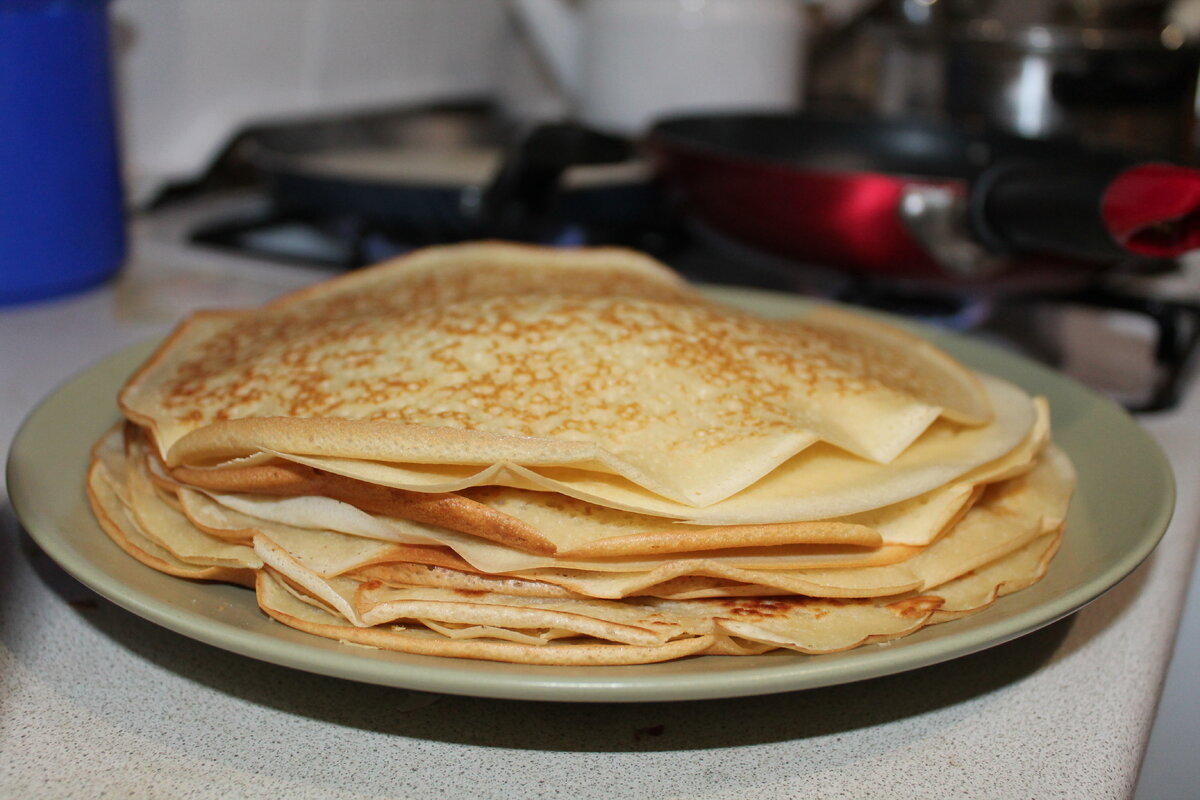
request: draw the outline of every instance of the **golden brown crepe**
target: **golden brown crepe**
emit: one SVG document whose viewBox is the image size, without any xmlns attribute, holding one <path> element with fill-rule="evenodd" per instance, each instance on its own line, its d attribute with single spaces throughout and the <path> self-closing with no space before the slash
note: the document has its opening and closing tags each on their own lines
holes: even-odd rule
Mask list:
<svg viewBox="0 0 1200 800">
<path fill-rule="evenodd" d="M 879 360 L 881 336 L 856 336 L 842 323 L 774 322 L 713 305 L 647 259 L 603 251 L 570 256 L 496 245 L 463 245 L 385 264 L 291 295 L 254 311 L 194 315 L 177 330 L 123 389 L 120 402 L 126 416 L 148 429 L 167 465 L 199 465 L 266 452 L 402 464 L 567 467 L 616 475 L 675 502 L 704 507 L 740 491 L 819 440 L 875 463 L 890 463 L 940 417 L 965 425 L 982 425 L 992 418 L 992 399 L 969 370 L 929 348 L 893 347 Z"/>
<path fill-rule="evenodd" d="M 290 627 L 337 640 L 413 653 L 543 664 L 643 664 L 695 655 L 754 655 L 780 648 L 816 654 L 887 640 L 977 611 L 1040 578 L 1058 545 L 1075 479 L 1070 461 L 1052 442 L 1048 407 L 1009 382 L 975 373 L 919 337 L 847 311 L 820 307 L 799 320 L 768 320 L 706 300 L 660 263 L 617 249 L 564 250 L 482 243 L 430 249 L 294 293 L 256 310 L 193 314 L 131 378 L 119 396 L 125 419 L 96 446 L 87 488 L 100 525 L 125 551 L 152 568 L 183 578 L 253 585 L 262 611 Z"/>
<path fill-rule="evenodd" d="M 534 466 L 502 461 L 487 466 L 407 464 L 330 456 L 311 456 L 271 449 L 258 439 L 245 450 L 262 447 L 255 455 L 228 465 L 264 464 L 263 458 L 281 458 L 374 485 L 428 493 L 456 492 L 479 485 L 496 485 L 559 493 L 597 505 L 702 524 L 751 524 L 828 519 L 889 505 L 937 488 L 1007 454 L 1024 441 L 1037 424 L 1038 412 L 1032 398 L 1015 386 L 989 376 L 979 376 L 988 397 L 997 410 L 993 420 L 983 426 L 967 426 L 941 419 L 932 423 L 917 440 L 888 464 L 880 464 L 819 441 L 779 464 L 738 493 L 699 507 L 661 495 L 620 475 L 595 468 Z"/>
</svg>

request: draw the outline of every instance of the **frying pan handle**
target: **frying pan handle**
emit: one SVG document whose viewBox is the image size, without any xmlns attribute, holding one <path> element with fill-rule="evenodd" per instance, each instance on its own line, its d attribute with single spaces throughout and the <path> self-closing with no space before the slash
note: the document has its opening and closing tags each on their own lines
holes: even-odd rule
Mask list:
<svg viewBox="0 0 1200 800">
<path fill-rule="evenodd" d="M 480 213 L 487 235 L 504 238 L 525 239 L 536 237 L 535 227 L 549 209 L 558 190 L 561 178 L 568 168 L 575 165 L 615 163 L 627 160 L 633 155 L 633 143 L 627 140 L 594 131 L 572 123 L 546 123 L 536 127 L 520 138 L 506 155 L 500 169 L 483 193 Z"/>
<path fill-rule="evenodd" d="M 972 183 L 968 211 L 973 232 L 987 249 L 995 253 L 1040 254 L 1094 262 L 1112 263 L 1128 257 L 1130 253 L 1115 240 L 1102 215 L 1102 200 L 1108 187 L 1128 165 L 1111 163 L 1049 163 L 1044 161 L 1002 160 L 987 169 Z"/>
</svg>

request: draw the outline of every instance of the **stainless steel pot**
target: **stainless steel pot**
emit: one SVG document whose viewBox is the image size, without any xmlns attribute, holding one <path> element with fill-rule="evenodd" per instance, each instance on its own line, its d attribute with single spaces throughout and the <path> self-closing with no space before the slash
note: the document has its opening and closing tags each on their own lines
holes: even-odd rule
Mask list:
<svg viewBox="0 0 1200 800">
<path fill-rule="evenodd" d="M 1197 147 L 1193 136 L 1197 74 L 1200 69 L 1200 47 L 1166 24 L 1165 3 L 994 2 L 955 0 L 926 3 L 898 0 L 887 14 L 876 17 L 869 34 L 878 52 L 872 102 L 876 112 L 892 115 L 934 117 L 1033 138 L 1069 138 L 1088 146 L 1194 163 Z"/>
</svg>

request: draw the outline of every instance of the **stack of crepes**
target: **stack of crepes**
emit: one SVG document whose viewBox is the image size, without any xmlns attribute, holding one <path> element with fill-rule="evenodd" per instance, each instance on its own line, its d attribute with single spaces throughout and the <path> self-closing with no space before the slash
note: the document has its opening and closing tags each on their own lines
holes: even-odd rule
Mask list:
<svg viewBox="0 0 1200 800">
<path fill-rule="evenodd" d="M 713 302 L 649 257 L 618 249 L 555 250 L 495 242 L 427 249 L 314 286 L 253 310 L 194 313 L 125 384 L 118 401 L 125 420 L 97 444 L 87 483 L 97 517 L 108 534 L 133 557 L 172 576 L 252 585 L 262 611 L 285 625 L 335 640 L 412 653 L 555 665 L 648 663 L 700 654 L 751 655 L 781 648 L 817 654 L 888 640 L 979 610 L 1040 578 L 1058 545 L 1075 477 L 1070 462 L 1051 441 L 1046 404 L 1003 380 L 973 372 L 921 338 L 847 311 L 819 307 L 800 319 L 770 320 Z"/>
</svg>

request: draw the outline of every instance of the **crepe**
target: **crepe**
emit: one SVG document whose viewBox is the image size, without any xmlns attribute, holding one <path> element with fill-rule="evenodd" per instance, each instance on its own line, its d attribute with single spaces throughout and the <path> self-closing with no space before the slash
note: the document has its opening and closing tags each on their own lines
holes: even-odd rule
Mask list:
<svg viewBox="0 0 1200 800">
<path fill-rule="evenodd" d="M 125 552 L 148 567 L 172 576 L 197 580 L 214 581 L 246 585 L 254 585 L 256 570 L 247 568 L 205 565 L 183 560 L 154 541 L 139 524 L 112 484 L 101 462 L 94 460 L 87 474 L 86 489 L 93 512 L 102 530 Z"/>
<path fill-rule="evenodd" d="M 304 472 L 293 483 L 282 479 L 269 486 L 257 485 L 254 494 L 235 495 L 212 488 L 229 486 L 215 478 L 263 469 L 275 470 L 277 475 L 296 476 L 293 466 L 185 472 L 192 484 L 205 486 L 215 501 L 256 517 L 306 527 L 321 527 L 383 538 L 395 538 L 383 529 L 395 529 L 396 523 L 369 524 L 356 512 L 365 511 L 383 517 L 428 522 L 492 539 L 530 552 L 569 557 L 616 556 L 772 544 L 927 545 L 966 507 L 976 487 L 1029 469 L 1049 435 L 1049 416 L 1045 402 L 1032 403 L 1034 421 L 1018 445 L 994 459 L 923 492 L 918 491 L 963 467 L 949 468 L 945 455 L 922 476 L 912 456 L 896 468 L 909 482 L 903 491 L 901 480 L 891 476 L 892 493 L 903 499 L 879 507 L 880 489 L 860 492 L 875 467 L 845 460 L 813 459 L 806 486 L 813 500 L 838 511 L 865 506 L 869 509 L 845 516 L 832 515 L 810 522 L 771 523 L 786 514 L 766 514 L 766 493 L 749 492 L 733 501 L 747 506 L 757 499 L 762 523 L 743 523 L 737 513 L 729 524 L 714 526 L 680 525 L 606 503 L 600 505 L 553 492 L 516 490 L 508 487 L 469 488 L 455 495 L 395 493 L 363 502 L 362 493 L 346 488 L 330 474 Z M 414 515 L 407 502 L 413 496 L 459 501 L 454 515 Z M 838 505 L 838 499 L 858 498 L 854 505 Z M 494 522 L 497 512 L 510 518 L 499 525 Z M 709 512 L 722 516 L 729 502 Z M 473 513 L 480 518 L 468 522 L 462 518 Z M 379 487 L 365 481 L 350 482 L 362 486 Z M 681 515 L 692 513 L 686 509 L 675 509 Z M 910 482 L 914 474 L 923 480 Z"/>
<path fill-rule="evenodd" d="M 350 503 L 325 496 L 284 497 L 253 495 L 201 495 L 187 489 L 182 492 L 185 510 L 199 523 L 213 530 L 315 528 L 399 542 L 446 545 L 485 572 L 504 572 L 522 568 L 557 565 L 574 568 L 592 561 L 611 571 L 619 571 L 617 557 L 650 563 L 645 557 L 660 554 L 694 554 L 703 549 L 744 552 L 755 548 L 759 567 L 818 566 L 821 549 L 782 548 L 778 545 L 825 545 L 840 549 L 845 565 L 851 565 L 864 547 L 890 545 L 927 545 L 964 513 L 980 485 L 1020 474 L 1033 466 L 1035 456 L 1044 444 L 1048 424 L 1045 415 L 1021 447 L 952 484 L 889 507 L 816 524 L 712 527 L 675 526 L 664 530 L 659 519 L 586 504 L 558 495 L 494 488 L 470 496 L 492 511 L 512 515 L 533 528 L 533 534 L 557 546 L 555 558 L 523 558 L 521 554 L 440 528 L 392 516 L 368 513 Z M 878 564 L 887 560 L 877 552 L 872 559 Z M 738 561 L 755 560 L 755 555 L 737 556 Z M 823 537 L 811 534 L 840 533 L 848 535 Z M 763 544 L 776 545 L 770 556 Z M 831 561 L 838 549 L 826 549 Z M 520 540 L 508 544 L 520 548 Z"/>
<path fill-rule="evenodd" d="M 654 588 L 680 577 L 715 578 L 754 587 L 754 594 L 801 594 L 811 597 L 880 597 L 936 587 L 1012 552 L 1037 537 L 1062 526 L 1074 479 L 1073 469 L 1061 451 L 1051 445 L 1031 472 L 992 486 L 962 520 L 936 542 L 899 564 L 821 569 L 758 570 L 732 565 L 715 553 L 712 557 L 668 560 L 648 570 L 605 572 L 556 567 L 519 570 L 493 575 L 500 580 L 516 579 L 530 582 L 529 590 L 546 583 L 586 597 L 611 599 L 643 594 L 664 594 Z M 255 550 L 266 560 L 268 552 L 286 553 L 286 558 L 272 563 L 276 570 L 308 585 L 330 580 L 311 567 L 319 560 L 304 551 L 304 542 L 292 541 L 291 547 L 283 547 L 266 532 L 255 537 Z M 441 569 L 441 581 L 431 569 L 420 583 L 429 586 L 448 585 L 463 590 L 465 571 Z M 385 562 L 358 574 L 387 583 L 402 584 L 412 570 L 389 571 Z M 547 592 L 537 591 L 529 596 L 543 596 Z"/>
<path fill-rule="evenodd" d="M 617 249 L 567 250 L 479 243 L 424 250 L 281 298 L 257 310 L 199 313 L 184 321 L 129 380 L 118 397 L 124 419 L 95 448 L 86 486 L 100 526 L 126 553 L 169 576 L 252 585 L 262 612 L 291 627 L 331 639 L 412 653 L 553 665 L 648 663 L 697 655 L 749 656 L 780 649 L 819 654 L 888 640 L 978 611 L 1042 577 L 1063 533 L 1075 472 L 1053 439 L 1049 407 L 1017 386 L 967 368 L 920 337 L 852 312 L 819 306 L 800 319 L 768 320 L 706 300 L 666 267 L 644 256 Z"/>
<path fill-rule="evenodd" d="M 222 496 L 220 504 L 202 493 L 183 489 L 180 494 L 183 510 L 195 526 L 220 538 L 248 542 L 257 533 L 266 533 L 273 539 L 289 538 L 304 541 L 316 539 L 327 550 L 349 555 L 363 550 L 370 541 L 385 547 L 420 547 L 443 555 L 429 563 L 463 565 L 485 572 L 496 573 L 543 567 L 558 567 L 606 572 L 650 570 L 668 561 L 712 555 L 712 551 L 687 551 L 648 555 L 606 556 L 591 558 L 573 558 L 533 554 L 479 537 L 408 520 L 371 515 L 347 505 L 322 497 L 298 498 L 276 507 L 269 498 L 271 517 L 254 515 L 265 510 L 252 496 Z M 776 569 L 880 565 L 908 558 L 920 548 L 902 545 L 870 547 L 851 545 L 812 545 L 801 544 L 764 547 L 728 547 L 719 551 L 722 561 L 747 568 Z M 338 528 L 321 526 L 321 522 L 335 522 Z"/>
<path fill-rule="evenodd" d="M 530 467 L 503 461 L 482 468 L 472 465 L 420 465 L 327 456 L 308 456 L 265 448 L 254 455 L 207 471 L 214 475 L 281 459 L 368 484 L 424 493 L 452 493 L 476 486 L 495 485 L 554 492 L 599 505 L 649 515 L 675 518 L 698 524 L 754 524 L 825 519 L 889 505 L 940 486 L 1009 453 L 1029 436 L 1039 420 L 1034 400 L 1013 385 L 990 376 L 978 376 L 997 412 L 991 423 L 981 426 L 966 426 L 939 419 L 891 463 L 881 465 L 826 443 L 816 443 L 780 464 L 750 486 L 729 497 L 700 508 L 655 493 L 622 476 L 598 470 L 567 467 Z M 189 480 L 205 485 L 210 481 L 200 469 L 188 471 Z"/>
<path fill-rule="evenodd" d="M 991 421 L 993 401 L 969 370 L 931 349 L 882 346 L 883 334 L 854 335 L 843 321 L 775 322 L 709 303 L 649 260 L 599 251 L 567 257 L 510 245 L 464 245 L 396 261 L 283 298 L 259 310 L 194 315 L 177 330 L 126 386 L 119 399 L 126 416 L 148 429 L 167 465 L 204 465 L 263 452 L 403 464 L 562 467 L 614 475 L 674 502 L 703 508 L 740 491 L 819 440 L 874 463 L 890 463 L 939 418 L 970 427 Z"/>
<path fill-rule="evenodd" d="M 1046 447 L 1033 470 L 996 484 L 937 542 L 896 566 L 843 566 L 833 569 L 756 570 L 736 563 L 744 554 L 667 559 L 630 571 L 577 569 L 588 564 L 559 561 L 556 566 L 514 571 L 502 576 L 473 571 L 462 561 L 423 558 L 418 563 L 444 564 L 414 583 L 471 590 L 508 583 L 508 592 L 530 596 L 621 597 L 639 594 L 674 597 L 800 594 L 812 597 L 864 597 L 893 595 L 939 585 L 999 558 L 1049 530 L 1061 527 L 1073 473 L 1062 453 L 1052 446 Z M 330 589 L 330 579 L 353 572 L 353 578 L 396 583 L 412 575 L 412 555 L 404 548 L 327 531 L 299 531 L 275 528 L 246 517 L 246 531 L 254 524 L 254 553 L 231 564 L 250 567 L 267 564 L 338 608 L 337 592 Z M 101 448 L 109 456 L 97 460 L 95 471 L 127 497 L 129 540 L 145 534 L 144 518 L 167 519 L 150 539 L 177 558 L 199 565 L 208 564 L 215 554 L 245 552 L 249 549 L 216 541 L 208 549 L 193 542 L 204 534 L 179 523 L 188 519 L 160 497 L 144 473 L 136 438 L 127 446 L 132 455 L 116 463 L 112 454 L 124 441 L 115 431 Z M 114 480 L 109 466 L 120 462 L 124 479 Z M 343 599 L 340 610 L 351 621 L 359 621 Z M 691 578 L 680 587 L 678 578 Z M 347 560 L 347 546 L 354 552 Z"/>
<path fill-rule="evenodd" d="M 1009 556 L 928 593 L 880 601 L 817 600 L 809 598 L 766 598 L 646 602 L 620 620 L 592 618 L 586 626 L 601 636 L 579 637 L 579 623 L 566 628 L 535 628 L 505 627 L 507 614 L 482 604 L 459 604 L 457 617 L 468 622 L 357 626 L 286 589 L 285 579 L 270 569 L 259 573 L 257 595 L 260 606 L 277 621 L 315 635 L 388 650 L 429 655 L 545 665 L 611 665 L 660 662 L 698 654 L 757 655 L 780 647 L 806 653 L 834 652 L 911 634 L 925 626 L 983 610 L 1001 596 L 1039 580 L 1058 545 L 1060 533 L 1054 530 Z M 438 601 L 432 597 L 410 603 L 403 611 L 385 598 L 367 595 L 362 602 L 383 618 L 399 613 L 420 613 Z M 550 625 L 575 622 L 571 612 L 543 608 L 537 619 Z M 637 645 L 618 643 L 621 638 L 635 638 L 639 633 L 651 643 Z M 520 626 L 533 622 L 528 616 L 514 622 Z M 652 636 L 655 629 L 665 629 L 668 635 Z"/>
</svg>

